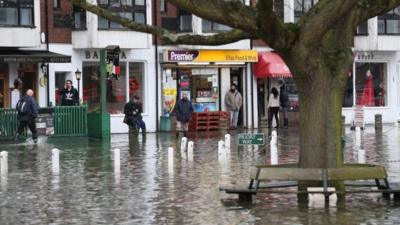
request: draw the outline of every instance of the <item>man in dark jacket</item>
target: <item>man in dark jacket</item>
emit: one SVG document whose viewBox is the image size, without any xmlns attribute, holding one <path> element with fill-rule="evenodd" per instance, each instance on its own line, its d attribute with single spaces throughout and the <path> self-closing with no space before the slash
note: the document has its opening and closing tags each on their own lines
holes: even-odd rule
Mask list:
<svg viewBox="0 0 400 225">
<path fill-rule="evenodd" d="M 35 118 L 37 117 L 38 113 L 38 108 L 37 104 L 32 96 L 34 94 L 33 90 L 29 89 L 28 89 L 25 96 L 21 98 L 22 99 L 18 102 L 16 107 L 18 112 L 18 117 L 19 125 L 16 133 L 14 137 L 14 141 L 18 141 L 18 138 L 23 131 L 28 126 L 32 134 L 32 138 L 35 143 L 37 143 L 38 134 L 37 136 L 37 134 Z"/>
<path fill-rule="evenodd" d="M 187 137 L 189 122 L 191 118 L 193 111 L 193 107 L 191 102 L 188 98 L 187 93 L 184 92 L 181 99 L 176 103 L 175 111 L 177 120 L 177 131 L 183 131 L 185 137 Z"/>
<path fill-rule="evenodd" d="M 285 85 L 282 85 L 280 88 L 280 104 L 284 120 L 284 128 L 288 128 L 288 121 L 287 112 L 290 105 L 289 104 L 289 96 L 286 90 Z"/>
<path fill-rule="evenodd" d="M 134 96 L 129 102 L 125 104 L 124 111 L 125 117 L 124 122 L 129 126 L 138 129 L 140 128 L 142 130 L 142 134 L 146 134 L 146 127 L 141 115 L 143 111 L 142 110 L 142 105 L 140 101 L 138 96 Z"/>
<path fill-rule="evenodd" d="M 72 85 L 72 81 L 67 79 L 64 87 L 61 92 L 61 105 L 64 106 L 78 106 L 79 104 L 79 94 L 77 90 Z"/>
</svg>

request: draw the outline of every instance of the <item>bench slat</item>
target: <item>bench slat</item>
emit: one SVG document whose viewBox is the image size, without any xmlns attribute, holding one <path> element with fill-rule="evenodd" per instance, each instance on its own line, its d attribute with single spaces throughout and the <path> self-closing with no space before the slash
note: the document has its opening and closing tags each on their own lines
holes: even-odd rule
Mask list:
<svg viewBox="0 0 400 225">
<path fill-rule="evenodd" d="M 355 167 L 331 168 L 328 169 L 328 179 L 329 181 L 338 180 L 358 180 L 379 179 L 383 179 L 387 178 L 386 170 L 382 167 L 375 166 L 377 167 Z"/>
<path fill-rule="evenodd" d="M 260 168 L 260 172 L 258 177 L 256 179 L 260 181 L 265 180 L 297 180 L 304 181 L 309 180 L 318 181 L 322 181 L 322 175 L 323 169 L 315 168 L 281 168 L 275 167 L 277 168 Z"/>
</svg>

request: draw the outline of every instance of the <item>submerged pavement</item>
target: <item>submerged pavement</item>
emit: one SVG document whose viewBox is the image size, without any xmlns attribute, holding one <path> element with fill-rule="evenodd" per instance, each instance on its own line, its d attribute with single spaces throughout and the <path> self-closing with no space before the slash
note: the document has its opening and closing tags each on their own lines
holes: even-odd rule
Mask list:
<svg viewBox="0 0 400 225">
<path fill-rule="evenodd" d="M 248 183 L 250 168 L 255 165 L 265 163 L 269 164 L 271 159 L 268 141 L 266 146 L 238 146 L 235 138 L 240 131 L 232 131 L 231 154 L 218 153 L 218 141 L 223 139 L 223 134 L 216 132 L 192 133 L 189 139 L 194 142 L 193 154 L 180 150 L 180 140 L 171 133 L 148 134 L 145 136 L 113 135 L 111 143 L 103 144 L 98 141 L 84 138 L 41 138 L 36 146 L 30 141 L 17 144 L 4 142 L 0 142 L 0 151 L 8 151 L 8 173 L 1 175 L 0 202 L 0 224 L 398 224 L 400 220 L 400 204 L 385 200 L 378 194 L 356 194 L 347 196 L 344 209 L 333 204 L 327 207 L 316 202 L 311 202 L 306 206 L 298 204 L 296 195 L 270 194 L 257 195 L 253 204 L 245 205 L 237 203 L 237 195 L 228 195 L 218 190 L 220 186 Z M 390 182 L 400 182 L 400 127 L 385 125 L 382 132 L 376 133 L 373 127 L 367 127 L 358 141 L 354 132 L 346 128 L 345 162 L 355 162 L 359 160 L 359 149 L 365 150 L 365 162 L 386 166 Z M 298 129 L 279 130 L 278 143 L 278 163 L 293 163 L 298 161 Z M 54 168 L 53 148 L 60 149 L 59 172 Z M 114 149 L 120 149 L 120 164 L 114 162 Z M 174 148 L 173 152 L 169 151 L 170 146 Z"/>
</svg>

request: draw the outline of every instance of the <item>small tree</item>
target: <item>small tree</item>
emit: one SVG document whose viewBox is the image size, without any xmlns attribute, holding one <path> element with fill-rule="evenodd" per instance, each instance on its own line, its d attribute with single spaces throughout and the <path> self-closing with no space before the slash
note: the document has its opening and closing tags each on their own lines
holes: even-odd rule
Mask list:
<svg viewBox="0 0 400 225">
<path fill-rule="evenodd" d="M 242 1 L 204 0 L 168 0 L 176 7 L 192 13 L 202 18 L 229 26 L 235 29 L 230 31 L 209 36 L 182 34 L 174 34 L 162 28 L 138 23 L 120 17 L 102 8 L 89 4 L 84 0 L 72 0 L 73 4 L 136 31 L 152 34 L 158 36 L 164 44 L 219 45 L 245 39 L 262 39 L 271 47 L 281 54 L 292 72 L 299 91 L 300 113 L 300 149 L 299 166 L 306 168 L 319 168 L 340 167 L 344 163 L 341 154 L 341 120 L 342 100 L 348 72 L 351 67 L 353 60 L 352 46 L 357 25 L 376 15 L 382 14 L 400 5 L 400 0 L 319 0 L 296 24 L 283 22 L 274 12 L 274 0 L 258 0 L 255 7 L 243 5 Z"/>
</svg>

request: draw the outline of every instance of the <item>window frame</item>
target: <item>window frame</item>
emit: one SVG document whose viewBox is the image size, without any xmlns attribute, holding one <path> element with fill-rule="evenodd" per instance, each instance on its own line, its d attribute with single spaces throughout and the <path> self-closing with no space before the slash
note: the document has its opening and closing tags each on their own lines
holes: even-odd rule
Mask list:
<svg viewBox="0 0 400 225">
<path fill-rule="evenodd" d="M 146 4 L 147 6 L 147 0 L 143 0 L 145 4 L 141 5 L 136 5 L 136 0 L 132 0 L 132 5 L 123 5 L 120 0 L 112 0 L 118 2 L 119 2 L 118 6 L 114 6 L 112 5 L 110 0 L 103 0 L 103 1 L 108 3 L 106 4 L 97 2 L 98 6 L 102 8 L 106 9 L 114 13 L 128 13 L 132 15 L 132 21 L 135 21 L 135 13 L 143 13 L 144 15 L 144 19 L 143 24 L 147 24 L 147 9 Z M 126 30 L 128 31 L 131 30 L 122 26 L 118 27 L 112 27 L 113 22 L 107 19 L 103 18 L 107 21 L 107 28 L 98 26 L 98 30 Z M 100 20 L 100 18 L 98 15 L 98 20 Z"/>
<path fill-rule="evenodd" d="M 388 27 L 387 25 L 389 20 L 398 21 L 399 25 L 400 23 L 400 6 L 396 8 L 391 10 L 385 14 L 381 15 L 378 16 L 378 35 L 400 35 L 400 26 L 399 28 L 397 32 L 398 33 L 388 33 Z M 382 32 L 379 31 L 379 22 L 382 21 L 383 21 L 384 27 L 384 31 Z M 397 15 L 394 10 L 398 10 L 399 12 Z"/>
<path fill-rule="evenodd" d="M 367 36 L 369 35 L 369 31 L 368 20 L 365 21 L 359 24 L 356 28 L 356 34 L 354 35 L 359 36 Z M 366 32 L 362 32 L 358 30 L 362 30 L 358 28 L 362 28 L 364 26 L 366 25 Z"/>
<path fill-rule="evenodd" d="M 73 21 L 72 30 L 87 30 L 87 19 L 86 14 L 87 16 L 86 10 L 83 9 L 79 7 L 75 6 L 73 6 L 73 16 L 74 20 Z M 76 22 L 76 15 L 77 13 L 80 14 L 80 23 L 84 25 L 82 26 L 78 27 L 74 26 L 76 25 L 75 20 Z"/>
<path fill-rule="evenodd" d="M 294 18 L 295 22 L 296 22 L 302 18 L 308 11 L 305 7 L 305 1 L 311 1 L 311 8 L 318 3 L 319 0 L 298 0 L 294 0 Z M 296 2 L 300 2 L 301 1 L 301 10 L 296 10 Z"/>
<path fill-rule="evenodd" d="M 168 4 L 167 0 L 160 0 L 160 13 L 167 13 L 168 11 L 167 2 Z"/>
<path fill-rule="evenodd" d="M 25 3 L 20 1 L 16 1 L 15 3 L 6 1 L 1 4 L 0 3 L 0 8 L 11 9 L 16 9 L 17 13 L 16 18 L 17 24 L 1 24 L 0 22 L 0 27 L 25 27 L 34 28 L 35 26 L 35 2 L 34 0 L 30 0 L 30 2 L 29 3 Z M 22 13 L 21 13 L 23 9 L 30 9 L 31 17 L 30 15 L 31 24 L 29 25 L 22 25 Z"/>
</svg>

